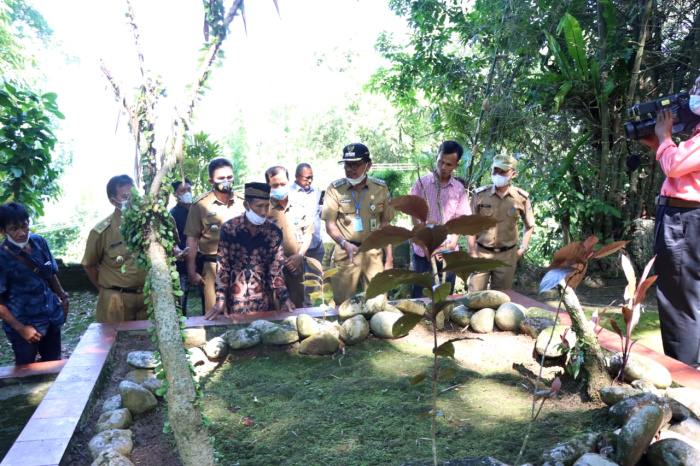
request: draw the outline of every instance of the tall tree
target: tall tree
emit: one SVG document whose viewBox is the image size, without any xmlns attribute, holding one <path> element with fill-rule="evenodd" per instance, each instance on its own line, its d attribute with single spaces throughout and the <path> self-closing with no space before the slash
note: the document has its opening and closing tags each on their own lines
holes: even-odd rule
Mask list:
<svg viewBox="0 0 700 466">
<path fill-rule="evenodd" d="M 391 98 L 405 113 L 424 108 L 433 115 L 433 127 L 438 133 L 478 145 L 471 160 L 470 182 L 478 185 L 490 158 L 496 152 L 522 153 L 519 183 L 528 186 L 542 224 L 558 224 L 554 230 L 540 229 L 540 234 L 567 243 L 594 234 L 604 238 L 621 238 L 628 223 L 641 215 L 644 205 L 650 210 L 663 178 L 653 157 L 635 143 L 627 144 L 624 131 L 627 109 L 636 103 L 689 88 L 700 61 L 700 34 L 698 30 L 700 1 L 656 2 L 649 0 L 592 0 L 515 2 L 478 0 L 470 4 L 453 0 L 391 0 L 390 5 L 414 29 L 409 44 L 396 44 L 386 35 L 379 38 L 376 45 L 393 64 L 375 74 L 371 85 Z M 625 164 L 630 151 L 643 151 L 641 168 L 631 172 Z"/>
<path fill-rule="evenodd" d="M 215 464 L 213 445 L 206 429 L 207 418 L 203 417 L 202 396 L 191 374 L 181 331 L 183 324 L 177 310 L 176 295 L 181 294 L 177 282 L 177 275 L 170 252 L 173 245 L 172 229 L 166 207 L 169 193 L 167 177 L 182 156 L 185 137 L 190 124 L 196 100 L 202 93 L 213 64 L 220 55 L 220 47 L 227 34 L 229 26 L 243 4 L 242 0 L 236 0 L 227 12 L 221 0 L 204 0 L 205 20 L 205 43 L 204 55 L 196 71 L 195 79 L 188 86 L 181 106 L 176 107 L 167 146 L 162 151 L 155 146 L 156 110 L 159 98 L 163 93 L 162 85 L 148 70 L 140 42 L 140 35 L 133 8 L 127 0 L 129 24 L 133 32 L 142 81 L 135 96 L 128 95 L 105 64 L 101 68 L 114 89 L 117 99 L 125 108 L 138 153 L 138 162 L 145 191 L 143 197 L 135 193 L 131 204 L 124 215 L 123 236 L 130 239 L 127 243 L 137 252 L 139 264 L 149 270 L 144 291 L 149 297 L 149 305 L 155 325 L 154 329 L 162 365 L 158 377 L 163 379 L 168 401 L 168 426 L 173 430 L 184 465 L 202 466 Z"/>
</svg>

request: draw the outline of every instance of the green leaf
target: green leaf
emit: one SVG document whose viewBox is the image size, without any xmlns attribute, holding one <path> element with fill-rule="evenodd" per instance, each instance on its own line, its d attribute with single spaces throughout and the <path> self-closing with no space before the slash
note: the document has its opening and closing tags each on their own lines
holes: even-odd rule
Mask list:
<svg viewBox="0 0 700 466">
<path fill-rule="evenodd" d="M 438 313 L 451 306 L 454 306 L 455 302 L 456 301 L 450 300 L 444 300 L 433 304 L 431 312 L 431 315 L 436 316 L 437 316 Z M 449 316 L 445 316 L 446 318 Z"/>
<path fill-rule="evenodd" d="M 420 373 L 415 376 L 411 379 L 409 383 L 409 387 L 415 386 L 416 385 L 424 380 L 429 377 L 429 374 L 425 373 Z"/>
<path fill-rule="evenodd" d="M 462 235 L 462 236 L 475 235 L 483 231 L 490 229 L 498 224 L 498 220 L 492 217 L 477 215 L 464 215 L 448 221 L 445 225 L 447 228 L 449 234 Z"/>
<path fill-rule="evenodd" d="M 396 321 L 393 325 L 392 329 L 392 333 L 395 337 L 399 337 L 408 334 L 423 318 L 422 316 L 413 314 L 405 314 Z"/>
<path fill-rule="evenodd" d="M 433 295 L 433 300 L 436 304 L 441 301 L 445 301 L 449 295 L 451 289 L 452 283 L 447 282 L 440 285 L 434 290 Z"/>
<path fill-rule="evenodd" d="M 366 252 L 375 249 L 379 249 L 387 247 L 389 245 L 398 245 L 414 237 L 414 233 L 411 231 L 404 228 L 388 225 L 371 233 L 366 239 L 364 239 L 358 251 L 361 252 Z"/>
<path fill-rule="evenodd" d="M 328 270 L 324 273 L 323 278 L 324 280 L 330 278 L 334 276 L 338 273 L 339 269 L 335 268 Z"/>
<path fill-rule="evenodd" d="M 311 280 L 307 280 L 300 283 L 304 286 L 312 287 L 316 287 L 320 286 L 320 282 L 319 281 Z"/>
<path fill-rule="evenodd" d="M 563 103 L 566 95 L 572 89 L 573 85 L 571 81 L 567 81 L 562 84 L 556 94 L 554 98 L 555 105 L 553 110 L 555 113 L 559 111 L 559 109 Z"/>
<path fill-rule="evenodd" d="M 438 356 L 454 358 L 455 350 L 453 343 L 451 341 L 442 344 L 436 348 L 433 349 L 433 353 Z"/>
<path fill-rule="evenodd" d="M 404 269 L 391 269 L 379 273 L 371 280 L 365 295 L 367 300 L 392 290 L 402 284 L 407 284 L 416 285 L 424 287 L 428 287 L 432 286 L 431 276 L 429 272 L 421 273 Z"/>
<path fill-rule="evenodd" d="M 569 13 L 565 13 L 557 29 L 557 33 L 563 32 L 567 43 L 567 47 L 569 54 L 573 59 L 575 67 L 578 72 L 578 77 L 584 82 L 588 82 L 588 77 L 589 71 L 586 53 L 586 45 L 583 38 L 582 30 L 578 21 Z"/>
<path fill-rule="evenodd" d="M 448 272 L 453 272 L 466 281 L 471 274 L 475 272 L 482 272 L 508 266 L 509 265 L 501 261 L 492 259 L 476 258 L 471 257 L 466 251 L 454 251 L 456 252 L 444 253 L 443 257 L 447 264 L 443 271 Z"/>
<path fill-rule="evenodd" d="M 456 375 L 457 371 L 453 368 L 441 368 L 439 372 L 438 379 L 440 381 L 445 381 L 450 379 Z"/>
</svg>

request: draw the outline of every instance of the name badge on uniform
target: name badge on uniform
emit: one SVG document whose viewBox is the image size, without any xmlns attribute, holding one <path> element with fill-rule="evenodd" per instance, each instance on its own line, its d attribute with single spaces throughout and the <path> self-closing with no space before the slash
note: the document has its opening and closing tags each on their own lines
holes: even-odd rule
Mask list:
<svg viewBox="0 0 700 466">
<path fill-rule="evenodd" d="M 363 227 L 362 218 L 358 216 L 354 220 L 354 224 L 353 222 L 355 232 L 359 232 L 363 231 Z"/>
<path fill-rule="evenodd" d="M 216 212 L 212 212 L 214 211 L 205 213 L 206 218 L 207 217 L 214 216 L 216 215 Z"/>
<path fill-rule="evenodd" d="M 377 230 L 377 221 L 376 217 L 372 217 L 370 220 L 370 231 L 372 232 Z"/>
<path fill-rule="evenodd" d="M 112 247 L 115 247 L 120 245 L 124 242 L 122 241 L 118 241 L 116 242 L 115 242 L 109 245 L 110 249 Z"/>
<path fill-rule="evenodd" d="M 341 205 L 343 203 L 350 203 L 351 201 L 351 199 L 350 198 L 344 199 L 346 198 L 340 200 Z"/>
<path fill-rule="evenodd" d="M 297 242 L 300 243 L 304 242 L 303 241 L 303 233 L 302 229 L 297 228 L 295 233 Z"/>
</svg>

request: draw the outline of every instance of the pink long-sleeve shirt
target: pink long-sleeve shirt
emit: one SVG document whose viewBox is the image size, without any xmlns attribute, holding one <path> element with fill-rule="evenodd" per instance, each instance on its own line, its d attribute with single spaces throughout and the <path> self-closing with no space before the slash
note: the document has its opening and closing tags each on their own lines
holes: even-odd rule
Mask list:
<svg viewBox="0 0 700 466">
<path fill-rule="evenodd" d="M 691 201 L 700 202 L 700 125 L 689 139 L 677 145 L 671 140 L 666 141 L 659 146 L 655 158 L 660 162 L 662 169 L 667 177 L 662 186 L 661 195 Z"/>
</svg>

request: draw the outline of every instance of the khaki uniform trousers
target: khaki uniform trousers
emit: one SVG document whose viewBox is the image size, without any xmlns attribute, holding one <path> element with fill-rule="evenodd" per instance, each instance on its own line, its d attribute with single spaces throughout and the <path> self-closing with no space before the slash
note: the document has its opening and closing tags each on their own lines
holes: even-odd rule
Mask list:
<svg viewBox="0 0 700 466">
<path fill-rule="evenodd" d="M 138 320 L 148 320 L 147 307 L 143 293 L 128 293 L 101 287 L 99 291 L 96 314 L 97 322 L 102 323 L 111 323 Z"/>
<path fill-rule="evenodd" d="M 494 259 L 502 261 L 510 265 L 486 272 L 476 272 L 470 275 L 468 292 L 481 291 L 488 289 L 495 290 L 510 290 L 512 287 L 517 261 L 518 261 L 517 246 L 508 251 L 498 253 L 485 250 L 477 246 L 477 254 L 478 258 Z"/>
<path fill-rule="evenodd" d="M 204 312 L 205 314 L 211 310 L 214 306 L 216 301 L 216 281 L 217 261 L 211 262 L 204 261 L 202 269 L 202 276 L 204 280 Z"/>
<path fill-rule="evenodd" d="M 362 281 L 363 289 L 366 290 L 370 280 L 377 274 L 384 270 L 383 261 L 383 254 L 381 248 L 358 254 L 355 259 L 356 266 L 351 263 L 345 250 L 336 244 L 332 257 L 331 264 L 331 268 L 337 268 L 338 272 L 335 276 L 331 278 L 331 287 L 333 291 L 335 305 L 339 305 L 355 294 L 358 281 L 361 277 Z"/>
</svg>

